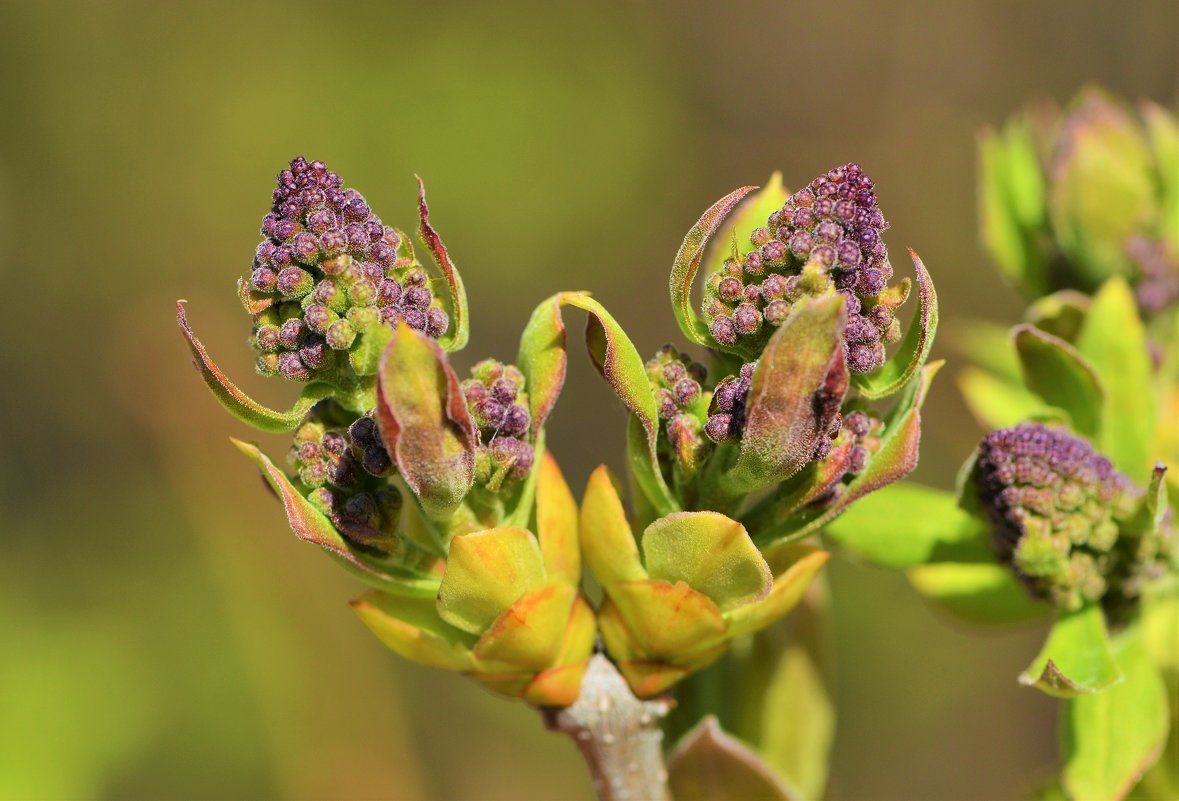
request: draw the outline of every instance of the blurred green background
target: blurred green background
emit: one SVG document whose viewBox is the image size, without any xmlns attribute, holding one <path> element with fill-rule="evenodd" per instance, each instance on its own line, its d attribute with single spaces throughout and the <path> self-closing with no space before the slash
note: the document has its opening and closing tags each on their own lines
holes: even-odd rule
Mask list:
<svg viewBox="0 0 1179 801">
<path fill-rule="evenodd" d="M 0 206 L 3 282 L 13 294 L 0 317 L 0 359 L 7 381 L 0 398 L 0 798 L 9 799 L 588 799 L 593 794 L 572 745 L 543 731 L 535 714 L 458 678 L 415 667 L 386 652 L 344 605 L 358 587 L 314 549 L 295 542 L 254 470 L 226 441 L 250 433 L 223 413 L 194 374 L 173 321 L 173 300 L 188 297 L 190 319 L 222 366 L 260 400 L 282 405 L 295 387 L 255 376 L 233 283 L 248 267 L 276 172 L 295 154 L 326 160 L 392 225 L 414 226 L 415 172 L 427 179 L 434 219 L 463 272 L 473 305 L 473 343 L 457 362 L 510 355 L 532 305 L 556 289 L 593 289 L 646 352 L 678 337 L 666 297 L 666 274 L 682 235 L 714 198 L 780 168 L 793 188 L 833 165 L 858 159 L 877 182 L 894 254 L 915 246 L 936 278 L 946 330 L 966 315 L 1013 321 L 1021 305 L 981 256 L 975 231 L 974 133 L 1036 95 L 1065 100 L 1087 81 L 1173 105 L 1176 100 L 1179 18 L 1175 2 L 1037 2 L 608 2 L 262 3 L 0 2 Z M 1040 630 L 972 631 L 935 614 L 895 575 L 838 560 L 832 567 L 839 723 L 830 794 L 833 799 L 1007 799 L 1054 766 L 1054 703 L 1015 684 Z M 575 486 L 600 460 L 621 469 L 622 409 L 578 354 L 549 436 Z M 920 478 L 944 486 L 979 434 L 956 395 L 950 367 L 929 403 Z M 282 438 L 262 438 L 278 454 Z"/>
</svg>

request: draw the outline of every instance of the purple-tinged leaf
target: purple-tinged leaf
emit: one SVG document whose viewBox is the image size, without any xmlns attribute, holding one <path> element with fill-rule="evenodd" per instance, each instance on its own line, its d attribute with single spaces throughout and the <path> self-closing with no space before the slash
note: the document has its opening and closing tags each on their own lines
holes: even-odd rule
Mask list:
<svg viewBox="0 0 1179 801">
<path fill-rule="evenodd" d="M 239 297 L 245 310 L 252 315 L 257 314 L 272 306 L 276 302 L 276 298 L 272 295 L 258 292 L 250 289 L 249 283 L 244 279 L 239 278 L 237 283 Z"/>
<path fill-rule="evenodd" d="M 721 496 L 736 497 L 782 482 L 796 473 L 811 460 L 820 437 L 826 434 L 847 390 L 848 378 L 841 338 L 846 320 L 846 311 L 842 296 L 832 295 L 800 305 L 773 335 L 755 369 L 746 409 L 746 422 L 736 462 L 728 469 L 721 468 L 715 479 Z"/>
<path fill-rule="evenodd" d="M 755 541 L 763 547 L 776 540 L 797 540 L 818 532 L 821 528 L 834 519 L 856 500 L 909 474 L 917 465 L 921 428 L 920 411 L 930 384 L 944 362 L 939 360 L 923 367 L 919 379 L 905 388 L 887 419 L 879 448 L 871 457 L 864 472 L 854 478 L 834 501 L 827 505 L 812 509 L 755 532 Z"/>
<path fill-rule="evenodd" d="M 546 299 L 535 308 L 521 336 L 517 364 L 524 374 L 531 416 L 531 435 L 535 438 L 554 407 L 564 384 L 567 368 L 566 330 L 561 313 L 561 293 Z"/>
<path fill-rule="evenodd" d="M 449 364 L 441 348 L 435 341 L 399 322 L 381 360 L 378 382 L 376 415 L 383 442 L 406 483 L 419 500 L 425 513 L 433 519 L 445 519 L 457 508 L 473 485 L 475 455 L 478 433 L 467 409 L 458 378 Z"/>
<path fill-rule="evenodd" d="M 861 396 L 870 400 L 880 399 L 896 393 L 912 379 L 927 360 L 933 343 L 938 323 L 938 306 L 936 292 L 932 281 L 923 263 L 914 250 L 909 250 L 916 271 L 919 305 L 917 315 L 911 323 L 898 351 L 878 369 L 870 373 L 853 377 L 853 383 Z"/>
<path fill-rule="evenodd" d="M 671 301 L 676 319 L 686 337 L 697 344 L 715 346 L 708 332 L 708 328 L 695 309 L 691 296 L 696 274 L 709 240 L 730 213 L 757 186 L 746 186 L 732 192 L 722 198 L 706 211 L 686 236 L 677 254 L 671 271 L 670 284 Z"/>
<path fill-rule="evenodd" d="M 419 212 L 420 218 L 419 235 L 445 278 L 450 299 L 451 329 L 438 341 L 445 351 L 456 351 L 462 349 L 467 344 L 469 336 L 469 316 L 468 305 L 462 280 L 438 234 L 429 221 L 429 211 L 426 200 L 424 184 L 421 178 L 417 177 L 419 188 Z"/>
<path fill-rule="evenodd" d="M 292 431 L 301 423 L 315 403 L 331 395 L 334 389 L 326 383 L 316 382 L 305 386 L 299 398 L 290 411 L 282 412 L 270 409 L 253 400 L 235 385 L 228 378 L 212 360 L 204 347 L 188 325 L 183 301 L 177 301 L 177 322 L 194 358 L 194 365 L 209 388 L 217 399 L 234 417 L 255 428 L 266 432 L 279 433 Z"/>
</svg>

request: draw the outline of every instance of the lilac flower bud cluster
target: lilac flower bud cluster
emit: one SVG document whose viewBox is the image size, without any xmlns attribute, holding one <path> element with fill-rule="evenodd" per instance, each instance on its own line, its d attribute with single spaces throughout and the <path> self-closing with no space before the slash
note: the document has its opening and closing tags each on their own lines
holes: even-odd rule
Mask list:
<svg viewBox="0 0 1179 801">
<path fill-rule="evenodd" d="M 980 444 L 976 469 L 977 495 L 992 524 L 992 540 L 1001 559 L 1010 563 L 1031 591 L 1064 609 L 1077 609 L 1085 603 L 1100 600 L 1106 593 L 1118 561 L 1114 551 L 1119 539 L 1119 520 L 1131 515 L 1135 506 L 1136 489 L 1085 441 L 1064 431 L 1036 423 L 1027 423 L 989 433 Z"/>
<path fill-rule="evenodd" d="M 403 319 L 411 327 L 438 338 L 450 327 L 449 317 L 432 294 L 427 274 L 417 265 L 408 241 L 400 232 L 383 224 L 356 190 L 344 188 L 342 179 L 319 161 L 308 162 L 300 156 L 279 174 L 271 212 L 264 217 L 261 229 L 264 238 L 256 250 L 252 271 L 245 285 L 255 321 L 251 342 L 259 352 L 258 370 L 264 374 L 278 374 L 303 382 L 334 365 L 336 351 L 348 351 L 371 326 Z"/>
<path fill-rule="evenodd" d="M 846 297 L 848 320 L 844 337 L 849 370 L 866 374 L 883 364 L 886 344 L 897 341 L 902 333 L 894 312 L 897 301 L 884 292 L 893 273 L 881 235 L 889 226 L 878 207 L 873 183 L 856 163 L 852 163 L 831 170 L 788 198 L 782 208 L 770 214 L 764 227 L 756 228 L 750 235 L 751 250 L 726 260 L 721 270 L 706 279 L 703 312 L 713 338 L 722 345 L 733 346 L 743 342 L 756 351 L 789 316 L 792 305 L 805 297 L 822 295 L 833 288 Z"/>
<path fill-rule="evenodd" d="M 661 443 L 680 466 L 691 470 L 700 464 L 712 448 L 712 443 L 703 433 L 711 396 L 703 387 L 706 377 L 706 369 L 669 344 L 664 346 L 655 356 L 646 362 L 646 372 L 658 406 L 658 413 L 664 425 L 665 438 Z"/>
<path fill-rule="evenodd" d="M 533 466 L 535 455 L 529 440 L 531 422 L 523 374 L 517 367 L 489 359 L 480 362 L 472 368 L 472 377 L 461 384 L 468 409 L 479 431 L 480 441 L 476 455 L 476 480 L 497 490 L 505 477 L 518 480 L 527 476 Z"/>
<path fill-rule="evenodd" d="M 866 468 L 871 457 L 881 446 L 880 436 L 883 430 L 883 423 L 871 413 L 856 409 L 840 419 L 840 427 L 845 437 L 853 443 L 848 456 L 847 475 L 854 476 L 861 474 Z"/>
<path fill-rule="evenodd" d="M 348 429 L 328 426 L 314 419 L 298 427 L 287 460 L 307 492 L 310 503 L 333 522 L 340 531 L 358 544 L 379 547 L 388 551 L 388 544 L 396 535 L 402 501 L 398 489 L 373 480 L 371 467 L 380 465 L 371 443 L 352 440 Z M 378 446 L 386 465 L 379 474 L 387 474 L 392 466 L 383 447 Z M 371 418 L 363 417 L 350 428 L 365 429 L 362 421 L 372 422 Z"/>
</svg>

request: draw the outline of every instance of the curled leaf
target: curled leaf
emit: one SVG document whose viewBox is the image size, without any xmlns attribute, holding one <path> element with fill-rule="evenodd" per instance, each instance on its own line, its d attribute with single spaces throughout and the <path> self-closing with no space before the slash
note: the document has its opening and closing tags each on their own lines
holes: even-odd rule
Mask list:
<svg viewBox="0 0 1179 801">
<path fill-rule="evenodd" d="M 1089 605 L 1077 611 L 1065 614 L 1056 622 L 1041 652 L 1019 678 L 1020 685 L 1035 687 L 1050 695 L 1065 698 L 1098 692 L 1123 680 L 1112 653 L 1109 638 L 1101 608 L 1096 605 Z"/>
<path fill-rule="evenodd" d="M 298 427 L 315 403 L 331 395 L 334 389 L 326 383 L 316 382 L 307 385 L 292 408 L 285 412 L 276 411 L 264 406 L 251 398 L 230 381 L 209 356 L 205 348 L 188 325 L 183 301 L 177 301 L 177 322 L 194 358 L 194 365 L 209 388 L 217 399 L 234 417 L 259 430 L 274 433 L 290 432 Z"/>
<path fill-rule="evenodd" d="M 670 277 L 670 289 L 673 312 L 685 336 L 697 344 L 715 346 L 708 332 L 707 326 L 699 316 L 693 305 L 691 294 L 696 274 L 709 240 L 732 210 L 751 192 L 758 188 L 754 186 L 747 186 L 736 190 L 723 197 L 707 210 L 687 234 L 675 258 Z"/>
<path fill-rule="evenodd" d="M 909 252 L 915 268 L 917 280 L 919 308 L 897 352 L 879 368 L 871 373 L 854 375 L 852 380 L 860 395 L 870 400 L 880 399 L 896 393 L 912 379 L 928 358 L 934 339 L 938 323 L 938 305 L 936 292 L 932 280 L 919 256 L 911 248 Z"/>
<path fill-rule="evenodd" d="M 468 305 L 462 280 L 450 257 L 447 249 L 429 221 L 429 212 L 425 195 L 424 182 L 417 176 L 419 187 L 419 213 L 420 217 L 419 236 L 431 254 L 435 262 L 443 274 L 449 292 L 451 311 L 451 329 L 438 341 L 445 351 L 456 351 L 462 349 L 467 343 L 469 335 L 469 318 Z"/>
<path fill-rule="evenodd" d="M 437 580 L 403 578 L 392 575 L 378 568 L 359 552 L 338 532 L 329 519 L 312 506 L 294 486 L 284 472 L 275 466 L 270 459 L 253 444 L 231 438 L 231 442 L 258 466 L 267 482 L 283 504 L 291 529 L 300 540 L 320 546 L 352 572 L 370 584 L 402 595 L 432 597 L 437 590 Z"/>
<path fill-rule="evenodd" d="M 1044 399 L 1049 405 L 1059 407 L 1068 413 L 1077 432 L 1093 439 L 1100 435 L 1105 393 L 1099 376 L 1086 359 L 1070 344 L 1025 323 L 1012 329 L 1012 335 L 1020 361 L 1025 384 Z"/>
<path fill-rule="evenodd" d="M 446 518 L 457 508 L 473 484 L 475 453 L 478 433 L 468 412 L 458 379 L 438 344 L 399 321 L 380 363 L 376 416 L 383 441 L 398 470 L 429 516 L 435 519 Z"/>
<path fill-rule="evenodd" d="M 517 364 L 524 374 L 528 395 L 532 437 L 536 436 L 551 412 L 563 387 L 567 371 L 566 330 L 560 311 L 562 295 L 554 295 L 538 305 L 533 312 L 521 336 Z"/>
<path fill-rule="evenodd" d="M 722 731 L 715 716 L 709 715 L 685 735 L 670 755 L 668 762 L 668 783 L 677 801 L 735 801 L 739 799 L 759 799 L 765 801 L 794 801 L 802 797 L 792 792 L 781 778 L 749 747 Z"/>
</svg>

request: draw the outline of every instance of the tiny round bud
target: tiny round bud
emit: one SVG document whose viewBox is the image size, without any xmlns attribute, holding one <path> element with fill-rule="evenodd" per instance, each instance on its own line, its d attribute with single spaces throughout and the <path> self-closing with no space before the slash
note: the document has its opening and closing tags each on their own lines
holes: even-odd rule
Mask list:
<svg viewBox="0 0 1179 801">
<path fill-rule="evenodd" d="M 332 228 L 321 234 L 319 240 L 319 247 L 322 253 L 326 256 L 337 256 L 344 253 L 347 248 L 347 237 L 341 229 L 337 228 Z"/>
<path fill-rule="evenodd" d="M 271 292 L 275 290 L 277 283 L 277 273 L 269 267 L 262 266 L 256 269 L 252 272 L 250 282 L 252 288 L 257 291 L 264 292 Z"/>
<path fill-rule="evenodd" d="M 886 280 L 881 270 L 874 268 L 869 268 L 861 272 L 857 285 L 858 295 L 869 297 L 874 297 L 884 291 L 886 287 Z"/>
<path fill-rule="evenodd" d="M 735 310 L 732 318 L 737 332 L 740 336 L 751 336 L 760 330 L 762 322 L 762 313 L 751 303 L 741 303 Z"/>
<path fill-rule="evenodd" d="M 377 287 L 373 282 L 366 280 L 360 280 L 353 284 L 348 291 L 348 298 L 351 303 L 358 306 L 367 306 L 375 304 L 377 297 Z"/>
<path fill-rule="evenodd" d="M 522 404 L 512 404 L 505 412 L 501 429 L 502 433 L 514 437 L 524 437 L 528 432 L 531 420 L 529 412 Z"/>
<path fill-rule="evenodd" d="M 868 317 L 875 326 L 883 332 L 888 329 L 895 318 L 893 310 L 888 306 L 884 304 L 878 304 L 868 311 Z"/>
<path fill-rule="evenodd" d="M 744 287 L 742 283 L 739 279 L 730 276 L 720 280 L 717 287 L 717 294 L 721 299 L 731 303 L 737 302 L 741 299 Z"/>
<path fill-rule="evenodd" d="M 669 386 L 674 386 L 677 382 L 686 377 L 687 373 L 686 366 L 673 355 L 672 358 L 677 360 L 667 362 L 662 368 L 661 375 L 663 382 Z"/>
<path fill-rule="evenodd" d="M 754 276 L 761 276 L 765 271 L 765 269 L 760 251 L 753 251 L 745 256 L 744 270 L 748 274 Z"/>
<path fill-rule="evenodd" d="M 780 241 L 774 240 L 763 245 L 760 250 L 763 263 L 773 265 L 779 265 L 785 263 L 787 251 L 786 246 Z"/>
<path fill-rule="evenodd" d="M 815 461 L 820 461 L 826 458 L 830 453 L 832 449 L 832 442 L 827 436 L 821 436 L 817 442 L 811 458 Z"/>
<path fill-rule="evenodd" d="M 334 350 L 346 350 L 352 345 L 356 337 L 356 331 L 352 324 L 346 320 L 337 320 L 330 325 L 324 333 L 325 338 L 328 346 Z"/>
<path fill-rule="evenodd" d="M 732 318 L 721 316 L 714 320 L 709 327 L 710 332 L 713 338 L 719 343 L 725 345 L 734 345 L 737 341 L 737 330 Z"/>
<path fill-rule="evenodd" d="M 813 242 L 811 235 L 804 231 L 799 231 L 791 237 L 789 245 L 791 252 L 796 256 L 800 258 L 805 258 L 809 256 Z"/>
<path fill-rule="evenodd" d="M 279 337 L 279 327 L 272 325 L 265 325 L 258 328 L 255 334 L 255 340 L 258 348 L 264 351 L 269 352 L 278 350 L 280 344 Z"/>
<path fill-rule="evenodd" d="M 767 323 L 776 326 L 780 325 L 788 318 L 790 311 L 790 305 L 786 300 L 778 299 L 769 303 L 764 310 L 764 318 Z"/>
<path fill-rule="evenodd" d="M 768 275 L 761 285 L 761 293 L 764 298 L 768 300 L 780 299 L 785 297 L 786 287 L 786 279 L 781 275 L 776 273 Z"/>
<path fill-rule="evenodd" d="M 285 352 L 278 355 L 278 372 L 286 378 L 298 381 L 306 381 L 310 379 L 311 375 L 307 367 L 302 361 L 298 353 L 292 352 Z"/>
<path fill-rule="evenodd" d="M 497 429 L 502 424 L 506 411 L 504 404 L 492 397 L 487 397 L 473 404 L 471 412 L 476 424 L 483 429 Z"/>
<path fill-rule="evenodd" d="M 698 382 L 690 378 L 685 377 L 675 383 L 674 390 L 675 399 L 679 407 L 683 408 L 689 405 L 699 397 L 701 393 L 701 387 Z"/>
<path fill-rule="evenodd" d="M 723 413 L 711 415 L 705 425 L 705 434 L 713 441 L 719 443 L 729 439 L 731 435 L 730 429 L 732 421 L 731 415 Z"/>
<path fill-rule="evenodd" d="M 339 320 L 338 314 L 322 304 L 310 304 L 304 312 L 304 319 L 308 327 L 316 333 L 325 334 L 329 327 Z"/>
<path fill-rule="evenodd" d="M 446 312 L 436 307 L 432 307 L 426 311 L 426 326 L 425 330 L 428 335 L 436 339 L 444 335 L 449 327 L 449 317 Z"/>
<path fill-rule="evenodd" d="M 432 300 L 432 294 L 428 288 L 414 285 L 405 290 L 404 295 L 404 303 L 410 306 L 415 306 L 419 308 L 424 309 L 429 306 Z"/>
<path fill-rule="evenodd" d="M 835 263 L 836 259 L 836 251 L 829 245 L 820 245 L 813 248 L 809 257 L 809 261 L 817 264 L 824 270 L 830 269 Z"/>
<path fill-rule="evenodd" d="M 276 288 L 285 298 L 301 298 L 310 292 L 314 285 L 314 281 L 311 275 L 306 270 L 292 265 L 281 270 L 278 274 L 276 282 Z"/>
<path fill-rule="evenodd" d="M 770 231 L 764 227 L 758 227 L 751 232 L 750 239 L 753 246 L 759 248 L 769 242 L 771 238 Z"/>
<path fill-rule="evenodd" d="M 857 444 L 852 447 L 849 454 L 847 471 L 853 475 L 860 475 L 866 468 L 870 453 L 868 449 L 862 445 Z"/>
<path fill-rule="evenodd" d="M 307 331 L 304 321 L 299 318 L 292 318 L 285 321 L 279 330 L 279 340 L 283 348 L 289 350 L 294 350 L 299 347 Z"/>
<path fill-rule="evenodd" d="M 299 350 L 300 359 L 311 369 L 320 369 L 326 366 L 331 360 L 332 352 L 327 346 L 326 342 L 322 336 L 313 333 L 307 337 L 304 344 Z"/>
<path fill-rule="evenodd" d="M 294 239 L 291 246 L 294 258 L 306 264 L 315 264 L 319 255 L 319 244 L 318 239 L 315 235 L 305 232 L 297 235 Z"/>
<path fill-rule="evenodd" d="M 378 285 L 378 294 L 377 299 L 378 305 L 383 306 L 399 303 L 402 296 L 402 287 L 394 278 L 384 278 Z"/>
<path fill-rule="evenodd" d="M 428 280 L 428 276 L 421 268 L 414 268 L 407 272 L 404 279 L 404 283 L 407 287 L 416 286 L 423 286 L 427 284 Z"/>
</svg>

